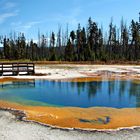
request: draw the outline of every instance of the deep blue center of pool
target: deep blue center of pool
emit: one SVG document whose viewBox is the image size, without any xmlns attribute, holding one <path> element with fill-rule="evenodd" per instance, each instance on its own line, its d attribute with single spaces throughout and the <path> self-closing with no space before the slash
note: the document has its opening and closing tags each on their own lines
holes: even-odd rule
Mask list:
<svg viewBox="0 0 140 140">
<path fill-rule="evenodd" d="M 105 81 L 83 82 L 59 82 L 43 80 L 34 80 L 36 81 L 12 82 L 8 82 L 1 84 L 0 85 L 0 100 L 3 100 L 15 102 L 22 104 L 34 106 L 59 106 L 80 107 L 84 108 L 91 107 L 106 107 L 123 108 L 140 107 L 140 82 L 137 82 L 129 80 L 124 81 L 120 80 L 109 81 Z"/>
</svg>

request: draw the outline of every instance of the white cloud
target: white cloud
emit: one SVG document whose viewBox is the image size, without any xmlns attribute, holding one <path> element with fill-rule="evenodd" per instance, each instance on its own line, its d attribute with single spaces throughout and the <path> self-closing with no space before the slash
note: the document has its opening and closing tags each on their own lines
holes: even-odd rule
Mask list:
<svg viewBox="0 0 140 140">
<path fill-rule="evenodd" d="M 41 22 L 35 21 L 31 22 L 29 22 L 22 26 L 20 26 L 24 29 L 28 30 L 32 27 L 40 23 Z"/>
<path fill-rule="evenodd" d="M 8 18 L 17 16 L 18 15 L 18 11 L 16 11 L 12 13 L 8 12 L 10 13 L 6 13 L 0 14 L 0 24 L 6 21 Z"/>
<path fill-rule="evenodd" d="M 0 43 L 0 47 L 3 47 L 3 45 L 4 44 Z"/>
<path fill-rule="evenodd" d="M 12 17 L 14 17 L 18 15 L 19 11 L 15 9 L 17 5 L 17 4 L 8 0 L 1 0 L 0 3 L 1 10 L 0 11 L 0 24 L 4 23 L 6 20 Z"/>
<path fill-rule="evenodd" d="M 12 28 L 16 30 L 16 31 L 25 32 L 26 32 L 33 27 L 38 24 L 42 22 L 36 21 L 32 21 L 30 22 L 24 23 L 20 22 L 16 22 L 15 24 L 15 22 L 11 23 Z"/>
<path fill-rule="evenodd" d="M 4 9 L 10 9 L 16 7 L 17 4 L 13 2 L 8 2 L 6 3 L 5 4 Z"/>
</svg>

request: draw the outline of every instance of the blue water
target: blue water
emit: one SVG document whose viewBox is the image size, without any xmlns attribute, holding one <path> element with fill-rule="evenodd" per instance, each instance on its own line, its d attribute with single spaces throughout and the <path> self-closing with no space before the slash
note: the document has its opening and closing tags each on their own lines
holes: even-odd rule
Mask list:
<svg viewBox="0 0 140 140">
<path fill-rule="evenodd" d="M 81 83 L 77 82 L 58 82 L 43 80 L 34 80 L 36 81 L 26 82 L 12 82 L 0 84 L 0 100 L 3 100 L 15 102 L 22 104 L 34 106 L 59 106 L 80 107 L 84 108 L 91 107 L 104 107 L 125 108 L 140 107 L 140 82 L 135 82 L 130 80 L 124 81 L 120 80 L 108 81 L 83 82 Z"/>
</svg>

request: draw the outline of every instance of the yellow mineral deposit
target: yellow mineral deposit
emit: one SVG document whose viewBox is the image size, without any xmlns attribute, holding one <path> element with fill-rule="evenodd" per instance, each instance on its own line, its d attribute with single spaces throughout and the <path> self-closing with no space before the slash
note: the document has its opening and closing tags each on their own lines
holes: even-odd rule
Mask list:
<svg viewBox="0 0 140 140">
<path fill-rule="evenodd" d="M 140 124 L 140 114 L 140 108 L 135 109 L 133 108 L 118 109 L 112 108 L 77 108 L 65 107 L 61 108 L 57 107 L 39 107 L 25 106 L 18 104 L 9 102 L 1 101 L 0 102 L 0 108 L 8 108 L 25 111 L 24 112 L 26 113 L 26 118 L 27 120 L 31 120 L 42 123 L 55 126 L 57 127 L 70 128 L 92 129 L 115 129 L 125 127 L 139 126 Z M 110 121 L 106 122 L 106 121 L 106 117 L 108 117 Z"/>
</svg>

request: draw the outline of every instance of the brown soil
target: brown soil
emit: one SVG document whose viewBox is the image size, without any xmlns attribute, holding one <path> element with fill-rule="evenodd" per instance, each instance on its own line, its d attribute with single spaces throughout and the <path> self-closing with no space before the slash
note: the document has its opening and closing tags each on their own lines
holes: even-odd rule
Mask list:
<svg viewBox="0 0 140 140">
<path fill-rule="evenodd" d="M 33 79 L 21 79 L 10 77 L 3 77 L 5 78 L 0 78 L 0 83 L 11 81 L 29 81 Z"/>
</svg>

